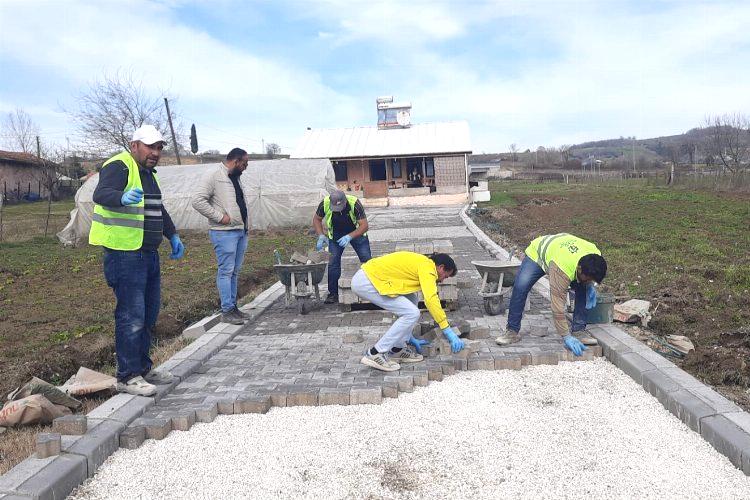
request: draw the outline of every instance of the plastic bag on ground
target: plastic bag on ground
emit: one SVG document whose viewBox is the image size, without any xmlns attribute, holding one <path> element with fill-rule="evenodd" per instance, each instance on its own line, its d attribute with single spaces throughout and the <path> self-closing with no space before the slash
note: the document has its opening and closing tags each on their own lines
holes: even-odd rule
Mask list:
<svg viewBox="0 0 750 500">
<path fill-rule="evenodd" d="M 9 394 L 7 399 L 11 401 L 21 399 L 36 394 L 40 394 L 53 404 L 65 406 L 74 410 L 78 410 L 82 407 L 82 403 L 76 399 L 68 395 L 60 389 L 49 383 L 36 377 L 32 377 L 30 380 Z"/>
<path fill-rule="evenodd" d="M 80 367 L 77 373 L 68 380 L 64 385 L 58 388 L 69 395 L 76 396 L 90 394 L 105 390 L 115 390 L 117 381 L 115 377 L 109 376 L 84 367 Z"/>
<path fill-rule="evenodd" d="M 40 394 L 35 394 L 20 399 L 7 402 L 0 411 L 0 426 L 7 427 L 36 424 L 50 424 L 56 418 L 63 416 L 72 414 L 71 410 L 65 406 L 53 404 L 45 397 Z"/>
</svg>

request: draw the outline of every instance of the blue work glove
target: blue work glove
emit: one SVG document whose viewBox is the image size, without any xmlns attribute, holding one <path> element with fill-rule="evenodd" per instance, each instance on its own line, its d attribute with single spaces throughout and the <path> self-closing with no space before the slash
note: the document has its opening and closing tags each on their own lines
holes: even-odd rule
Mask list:
<svg viewBox="0 0 750 500">
<path fill-rule="evenodd" d="M 121 204 L 124 206 L 136 204 L 140 202 L 143 197 L 143 193 L 142 189 L 138 188 L 134 188 L 130 190 L 125 192 L 124 192 L 121 198 Z"/>
<path fill-rule="evenodd" d="M 584 350 L 587 350 L 587 348 L 583 343 L 573 336 L 574 335 L 569 334 L 563 338 L 563 342 L 566 348 L 572 352 L 575 356 L 581 356 Z"/>
<path fill-rule="evenodd" d="M 429 341 L 422 339 L 418 339 L 413 336 L 412 335 L 408 341 L 408 343 L 412 345 L 417 353 L 420 354 L 422 353 L 422 346 L 429 345 Z"/>
<path fill-rule="evenodd" d="M 464 342 L 460 339 L 456 333 L 454 333 L 451 327 L 447 327 L 441 330 L 450 344 L 452 352 L 456 353 L 460 351 L 464 348 Z"/>
<path fill-rule="evenodd" d="M 352 239 L 351 235 L 346 235 L 337 240 L 337 244 L 341 247 L 344 248 Z"/>
<path fill-rule="evenodd" d="M 324 235 L 320 234 L 322 235 L 319 235 L 316 243 L 316 250 L 320 252 L 323 248 L 328 242 L 328 238 Z"/>
<path fill-rule="evenodd" d="M 170 238 L 171 248 L 172 246 L 172 252 L 169 259 L 181 259 L 184 255 L 185 248 L 178 235 L 176 234 Z"/>
<path fill-rule="evenodd" d="M 597 295 L 596 288 L 593 284 L 589 284 L 587 288 L 586 309 L 591 309 L 595 307 L 597 303 Z"/>
</svg>

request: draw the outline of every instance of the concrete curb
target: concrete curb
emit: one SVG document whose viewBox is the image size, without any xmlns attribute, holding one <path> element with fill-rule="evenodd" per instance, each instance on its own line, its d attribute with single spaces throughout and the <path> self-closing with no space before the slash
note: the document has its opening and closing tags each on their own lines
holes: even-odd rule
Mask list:
<svg viewBox="0 0 750 500">
<path fill-rule="evenodd" d="M 589 330 L 598 341 L 605 358 L 618 367 L 658 400 L 668 410 L 694 431 L 698 433 L 720 453 L 724 455 L 738 468 L 750 477 L 750 414 L 651 349 L 615 325 L 589 325 Z M 461 210 L 461 218 L 480 244 L 498 258 L 508 260 L 509 253 L 488 237 L 471 219 L 466 213 L 468 205 Z M 549 281 L 542 277 L 534 288 L 544 296 L 549 298 Z"/>
<path fill-rule="evenodd" d="M 152 406 L 182 380 L 189 376 L 209 358 L 236 336 L 243 326 L 221 324 L 217 314 L 205 318 L 184 330 L 183 336 L 197 339 L 158 367 L 171 372 L 177 379 L 171 384 L 158 386 L 160 391 L 152 398 L 119 393 L 88 413 L 88 428 L 84 435 L 62 436 L 62 451 L 59 455 L 43 459 L 31 456 L 0 477 L 0 500 L 10 500 L 14 498 L 53 499 L 64 498 L 87 479 L 91 477 L 106 459 L 120 447 L 122 434 Z M 285 292 L 283 285 L 277 281 L 241 309 L 251 316 L 250 323 Z M 127 445 L 134 439 L 127 433 L 122 443 Z"/>
</svg>

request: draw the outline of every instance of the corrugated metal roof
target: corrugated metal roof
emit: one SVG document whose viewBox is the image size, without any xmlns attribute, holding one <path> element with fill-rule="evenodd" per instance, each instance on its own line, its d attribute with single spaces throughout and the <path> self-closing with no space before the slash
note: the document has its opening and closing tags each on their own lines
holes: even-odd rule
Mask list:
<svg viewBox="0 0 750 500">
<path fill-rule="evenodd" d="M 408 128 L 397 128 L 380 130 L 376 127 L 362 127 L 335 129 L 317 129 L 307 130 L 291 158 L 345 158 L 402 156 L 447 153 L 471 153 L 469 126 L 466 121 L 434 123 L 415 124 Z"/>
</svg>

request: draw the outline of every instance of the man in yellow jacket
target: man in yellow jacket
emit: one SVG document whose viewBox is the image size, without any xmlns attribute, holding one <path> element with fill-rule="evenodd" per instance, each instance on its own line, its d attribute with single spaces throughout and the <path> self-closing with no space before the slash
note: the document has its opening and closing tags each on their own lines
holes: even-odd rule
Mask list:
<svg viewBox="0 0 750 500">
<path fill-rule="evenodd" d="M 398 318 L 374 346 L 367 350 L 361 360 L 363 364 L 382 371 L 395 371 L 400 369 L 400 363 L 413 363 L 422 361 L 421 346 L 428 342 L 412 337 L 413 328 L 420 318 L 420 312 L 417 306 L 416 292 L 421 290 L 426 307 L 450 343 L 453 352 L 459 352 L 465 344 L 451 328 L 441 305 L 437 290 L 437 283 L 455 275 L 457 271 L 456 265 L 452 258 L 445 254 L 434 254 L 429 257 L 412 252 L 396 252 L 368 260 L 352 278 L 352 289 L 358 296 L 395 314 Z M 407 342 L 414 346 L 414 350 L 407 346 Z"/>
<path fill-rule="evenodd" d="M 558 333 L 562 336 L 565 347 L 579 357 L 586 348 L 585 345 L 594 345 L 598 342 L 586 332 L 587 310 L 596 305 L 596 295 L 594 283 L 601 283 L 607 273 L 607 264 L 596 245 L 581 238 L 565 233 L 541 236 L 533 240 L 525 250 L 525 255 L 515 279 L 508 310 L 508 319 L 506 331 L 496 339 L 498 345 L 507 345 L 519 342 L 521 338 L 519 333 L 523 311 L 527 296 L 535 283 L 544 275 L 548 274 L 550 285 L 550 297 L 554 323 Z M 564 311 L 568 289 L 575 291 L 575 304 L 572 324 L 569 325 Z"/>
</svg>

